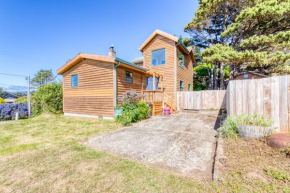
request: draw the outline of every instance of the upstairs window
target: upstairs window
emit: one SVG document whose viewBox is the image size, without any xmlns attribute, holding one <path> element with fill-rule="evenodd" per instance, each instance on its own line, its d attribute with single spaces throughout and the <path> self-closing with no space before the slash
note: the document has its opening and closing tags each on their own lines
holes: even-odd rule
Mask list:
<svg viewBox="0 0 290 193">
<path fill-rule="evenodd" d="M 78 85 L 78 76 L 76 73 L 75 75 L 71 75 L 71 87 L 77 87 Z"/>
<path fill-rule="evenodd" d="M 183 82 L 184 81 L 180 80 L 180 91 L 183 91 L 184 90 L 183 86 Z"/>
<path fill-rule="evenodd" d="M 125 71 L 125 82 L 128 83 L 133 83 L 133 73 L 128 71 Z"/>
<path fill-rule="evenodd" d="M 151 56 L 151 65 L 153 66 L 164 65 L 166 63 L 165 54 L 165 48 L 157 50 L 154 50 L 152 51 Z"/>
<path fill-rule="evenodd" d="M 184 56 L 179 50 L 179 66 L 183 68 L 184 68 Z"/>
</svg>

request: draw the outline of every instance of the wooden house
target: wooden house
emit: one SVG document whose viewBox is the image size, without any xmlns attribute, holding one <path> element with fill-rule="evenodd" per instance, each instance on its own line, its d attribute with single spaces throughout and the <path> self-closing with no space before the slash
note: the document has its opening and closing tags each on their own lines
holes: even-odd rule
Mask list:
<svg viewBox="0 0 290 193">
<path fill-rule="evenodd" d="M 65 115 L 76 116 L 83 116 L 105 118 L 113 118 L 115 114 L 114 110 L 118 102 L 117 97 L 122 95 L 126 91 L 134 90 L 138 93 L 143 93 L 147 95 L 145 100 L 153 104 L 153 116 L 162 113 L 162 108 L 167 105 L 173 112 L 176 107 L 176 101 L 177 91 L 186 90 L 192 90 L 194 57 L 192 49 L 185 46 L 181 40 L 174 36 L 158 30 L 156 30 L 141 46 L 139 49 L 144 55 L 130 62 L 126 61 L 117 57 L 112 45 L 107 56 L 80 53 L 58 70 L 57 73 L 63 75 L 63 110 Z"/>
</svg>

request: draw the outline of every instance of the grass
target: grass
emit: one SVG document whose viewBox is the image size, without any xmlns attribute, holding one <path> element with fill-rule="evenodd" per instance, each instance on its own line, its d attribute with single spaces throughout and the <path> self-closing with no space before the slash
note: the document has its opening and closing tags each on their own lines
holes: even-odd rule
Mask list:
<svg viewBox="0 0 290 193">
<path fill-rule="evenodd" d="M 228 116 L 224 122 L 221 130 L 224 137 L 227 138 L 237 138 L 238 136 L 238 131 L 237 133 L 238 127 L 238 125 L 261 126 L 259 127 L 270 127 L 273 123 L 272 119 L 269 118 L 265 116 L 253 115 L 254 116 L 242 114 L 241 115 L 235 116 Z"/>
<path fill-rule="evenodd" d="M 226 141 L 225 152 L 228 158 L 226 164 L 226 170 L 224 174 L 224 181 L 216 182 L 207 181 L 203 182 L 196 182 L 192 178 L 179 176 L 151 167 L 99 151 L 96 151 L 83 145 L 89 137 L 112 131 L 121 127 L 110 121 L 92 119 L 58 116 L 53 116 L 45 115 L 4 125 L 0 125 L 0 192 L 16 192 L 21 190 L 21 192 L 236 192 L 246 192 L 250 191 L 263 192 L 271 191 L 276 192 L 286 192 L 290 190 L 289 183 L 285 178 L 289 179 L 289 159 L 283 158 L 282 154 L 276 153 L 264 153 L 261 157 L 259 151 L 251 152 L 247 149 L 255 149 L 256 144 L 248 144 L 248 142 L 230 140 Z M 254 168 L 258 168 L 264 179 L 253 179 L 247 177 L 247 173 Z"/>
</svg>

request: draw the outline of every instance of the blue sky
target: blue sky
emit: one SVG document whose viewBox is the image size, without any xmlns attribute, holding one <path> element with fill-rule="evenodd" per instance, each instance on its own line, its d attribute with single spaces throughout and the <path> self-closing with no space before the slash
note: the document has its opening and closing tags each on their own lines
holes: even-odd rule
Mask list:
<svg viewBox="0 0 290 193">
<path fill-rule="evenodd" d="M 72 58 L 80 52 L 95 54 L 106 55 L 111 44 L 114 44 L 118 57 L 129 61 L 141 55 L 138 49 L 141 45 L 155 29 L 159 29 L 174 35 L 188 37 L 188 34 L 183 32 L 184 26 L 191 21 L 198 6 L 198 1 L 192 0 L 169 1 L 167 0 L 112 0 L 108 1 L 92 0 L 24 0 L 0 0 L 0 73 L 27 75 L 33 77 L 36 72 L 41 69 L 51 69 L 56 76 L 56 70 L 66 63 L 67 60 Z M 9 85 L 22 86 L 26 85 L 25 79 L 21 77 L 5 76 L 0 74 L 0 87 L 8 87 Z"/>
</svg>

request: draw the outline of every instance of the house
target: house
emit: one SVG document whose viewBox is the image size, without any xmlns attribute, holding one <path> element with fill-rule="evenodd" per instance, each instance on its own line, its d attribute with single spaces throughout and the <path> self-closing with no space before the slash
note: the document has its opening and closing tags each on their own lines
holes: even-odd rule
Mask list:
<svg viewBox="0 0 290 193">
<path fill-rule="evenodd" d="M 12 93 L 5 91 L 3 91 L 0 96 L 0 97 L 4 99 L 6 103 L 14 103 L 16 99 L 20 97 L 20 95 L 18 94 Z"/>
<path fill-rule="evenodd" d="M 258 73 L 256 72 L 248 71 L 246 72 L 242 72 L 237 75 L 234 79 L 235 80 L 239 80 L 254 79 L 258 79 L 270 77 L 263 74 Z"/>
<path fill-rule="evenodd" d="M 194 57 L 192 49 L 185 46 L 181 40 L 174 36 L 156 29 L 141 46 L 139 49 L 144 55 L 130 62 L 117 57 L 113 45 L 110 49 L 107 56 L 80 53 L 60 68 L 57 72 L 63 76 L 63 109 L 65 115 L 76 116 L 86 116 L 104 118 L 112 118 L 115 114 L 115 108 L 118 102 L 117 97 L 122 95 L 126 91 L 134 90 L 138 93 L 143 93 L 147 95 L 146 100 L 153 104 L 153 115 L 160 114 L 164 105 L 169 107 L 175 111 L 177 91 L 186 90 L 192 90 Z"/>
</svg>

